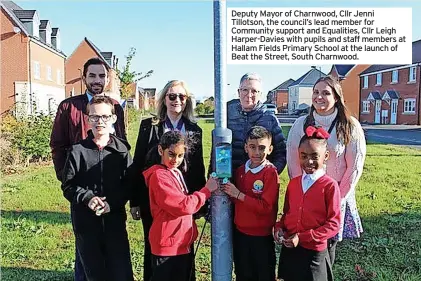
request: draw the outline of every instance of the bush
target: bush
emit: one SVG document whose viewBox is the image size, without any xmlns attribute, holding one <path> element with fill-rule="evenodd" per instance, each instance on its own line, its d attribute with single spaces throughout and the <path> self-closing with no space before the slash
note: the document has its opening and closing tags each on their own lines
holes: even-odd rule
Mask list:
<svg viewBox="0 0 421 281">
<path fill-rule="evenodd" d="M 43 161 L 51 159 L 51 153 L 49 144 L 53 121 L 50 115 L 42 115 L 31 116 L 17 120 L 16 118 L 11 115 L 7 115 L 2 118 L 1 130 L 2 134 L 1 151 L 1 163 L 2 167 L 12 165 L 27 164 L 32 161 Z"/>
</svg>

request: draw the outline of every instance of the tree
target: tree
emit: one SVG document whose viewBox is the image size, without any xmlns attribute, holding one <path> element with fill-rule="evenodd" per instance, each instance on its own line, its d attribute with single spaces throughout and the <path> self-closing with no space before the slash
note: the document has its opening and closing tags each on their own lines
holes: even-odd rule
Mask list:
<svg viewBox="0 0 421 281">
<path fill-rule="evenodd" d="M 121 70 L 117 67 L 116 71 L 118 76 L 120 80 L 120 88 L 121 98 L 126 100 L 131 97 L 133 93 L 131 90 L 131 83 L 135 83 L 152 75 L 154 70 L 149 70 L 145 75 L 141 72 L 131 71 L 131 66 L 132 60 L 136 54 L 136 49 L 133 47 L 131 47 L 127 56 L 125 56 L 126 60 L 126 64 Z M 127 101 L 125 108 L 124 106 L 125 115 L 126 133 L 128 129 L 128 124 Z"/>
</svg>

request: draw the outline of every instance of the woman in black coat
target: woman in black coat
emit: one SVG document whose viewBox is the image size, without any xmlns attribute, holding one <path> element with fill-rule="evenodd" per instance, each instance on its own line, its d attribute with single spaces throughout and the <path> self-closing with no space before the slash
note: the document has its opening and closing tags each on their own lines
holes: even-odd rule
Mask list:
<svg viewBox="0 0 421 281">
<path fill-rule="evenodd" d="M 142 120 L 140 127 L 132 167 L 131 165 L 132 177 L 132 197 L 130 201 L 131 212 L 133 219 L 137 220 L 142 219 L 144 234 L 144 269 L 143 280 L 149 280 L 152 274 L 151 267 L 151 251 L 148 237 L 150 228 L 152 223 L 152 218 L 150 209 L 148 192 L 142 172 L 146 167 L 146 156 L 149 150 L 157 145 L 159 139 L 165 131 L 173 130 L 177 130 L 189 136 L 193 145 L 190 150 L 186 155 L 187 165 L 187 171 L 183 173 L 185 181 L 190 193 L 200 189 L 206 184 L 202 144 L 202 130 L 194 120 L 193 106 L 191 95 L 185 82 L 178 80 L 174 80 L 168 82 L 160 93 L 157 102 L 157 117 Z M 203 216 L 207 211 L 207 207 L 202 209 L 196 217 Z M 194 267 L 191 281 L 195 280 Z"/>
</svg>

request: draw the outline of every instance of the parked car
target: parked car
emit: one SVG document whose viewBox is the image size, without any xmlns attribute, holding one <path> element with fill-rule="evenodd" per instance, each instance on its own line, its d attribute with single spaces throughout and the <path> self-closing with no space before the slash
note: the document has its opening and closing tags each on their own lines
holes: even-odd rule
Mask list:
<svg viewBox="0 0 421 281">
<path fill-rule="evenodd" d="M 277 105 L 271 104 L 265 104 L 268 111 L 271 111 L 275 113 L 273 114 L 278 114 L 278 112 L 276 106 Z"/>
<path fill-rule="evenodd" d="M 305 109 L 301 108 L 297 109 L 292 112 L 292 115 L 296 115 L 298 116 L 305 115 L 309 113 L 310 107 L 306 107 L 308 108 L 303 108 Z"/>
</svg>

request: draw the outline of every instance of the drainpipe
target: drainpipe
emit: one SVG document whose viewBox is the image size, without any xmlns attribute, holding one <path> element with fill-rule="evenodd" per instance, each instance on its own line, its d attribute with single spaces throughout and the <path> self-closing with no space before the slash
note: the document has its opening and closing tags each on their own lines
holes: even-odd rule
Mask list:
<svg viewBox="0 0 421 281">
<path fill-rule="evenodd" d="M 32 66 L 31 53 L 31 39 L 28 35 L 28 43 L 29 61 L 29 101 L 30 111 L 32 115 L 32 69 L 31 64 Z"/>
<path fill-rule="evenodd" d="M 418 102 L 418 119 L 417 121 L 418 125 L 421 125 L 421 103 L 420 105 L 421 97 L 421 63 L 418 63 L 418 68 L 420 71 L 419 70 L 418 80 L 419 85 Z M 416 70 L 417 72 L 417 69 Z"/>
</svg>

